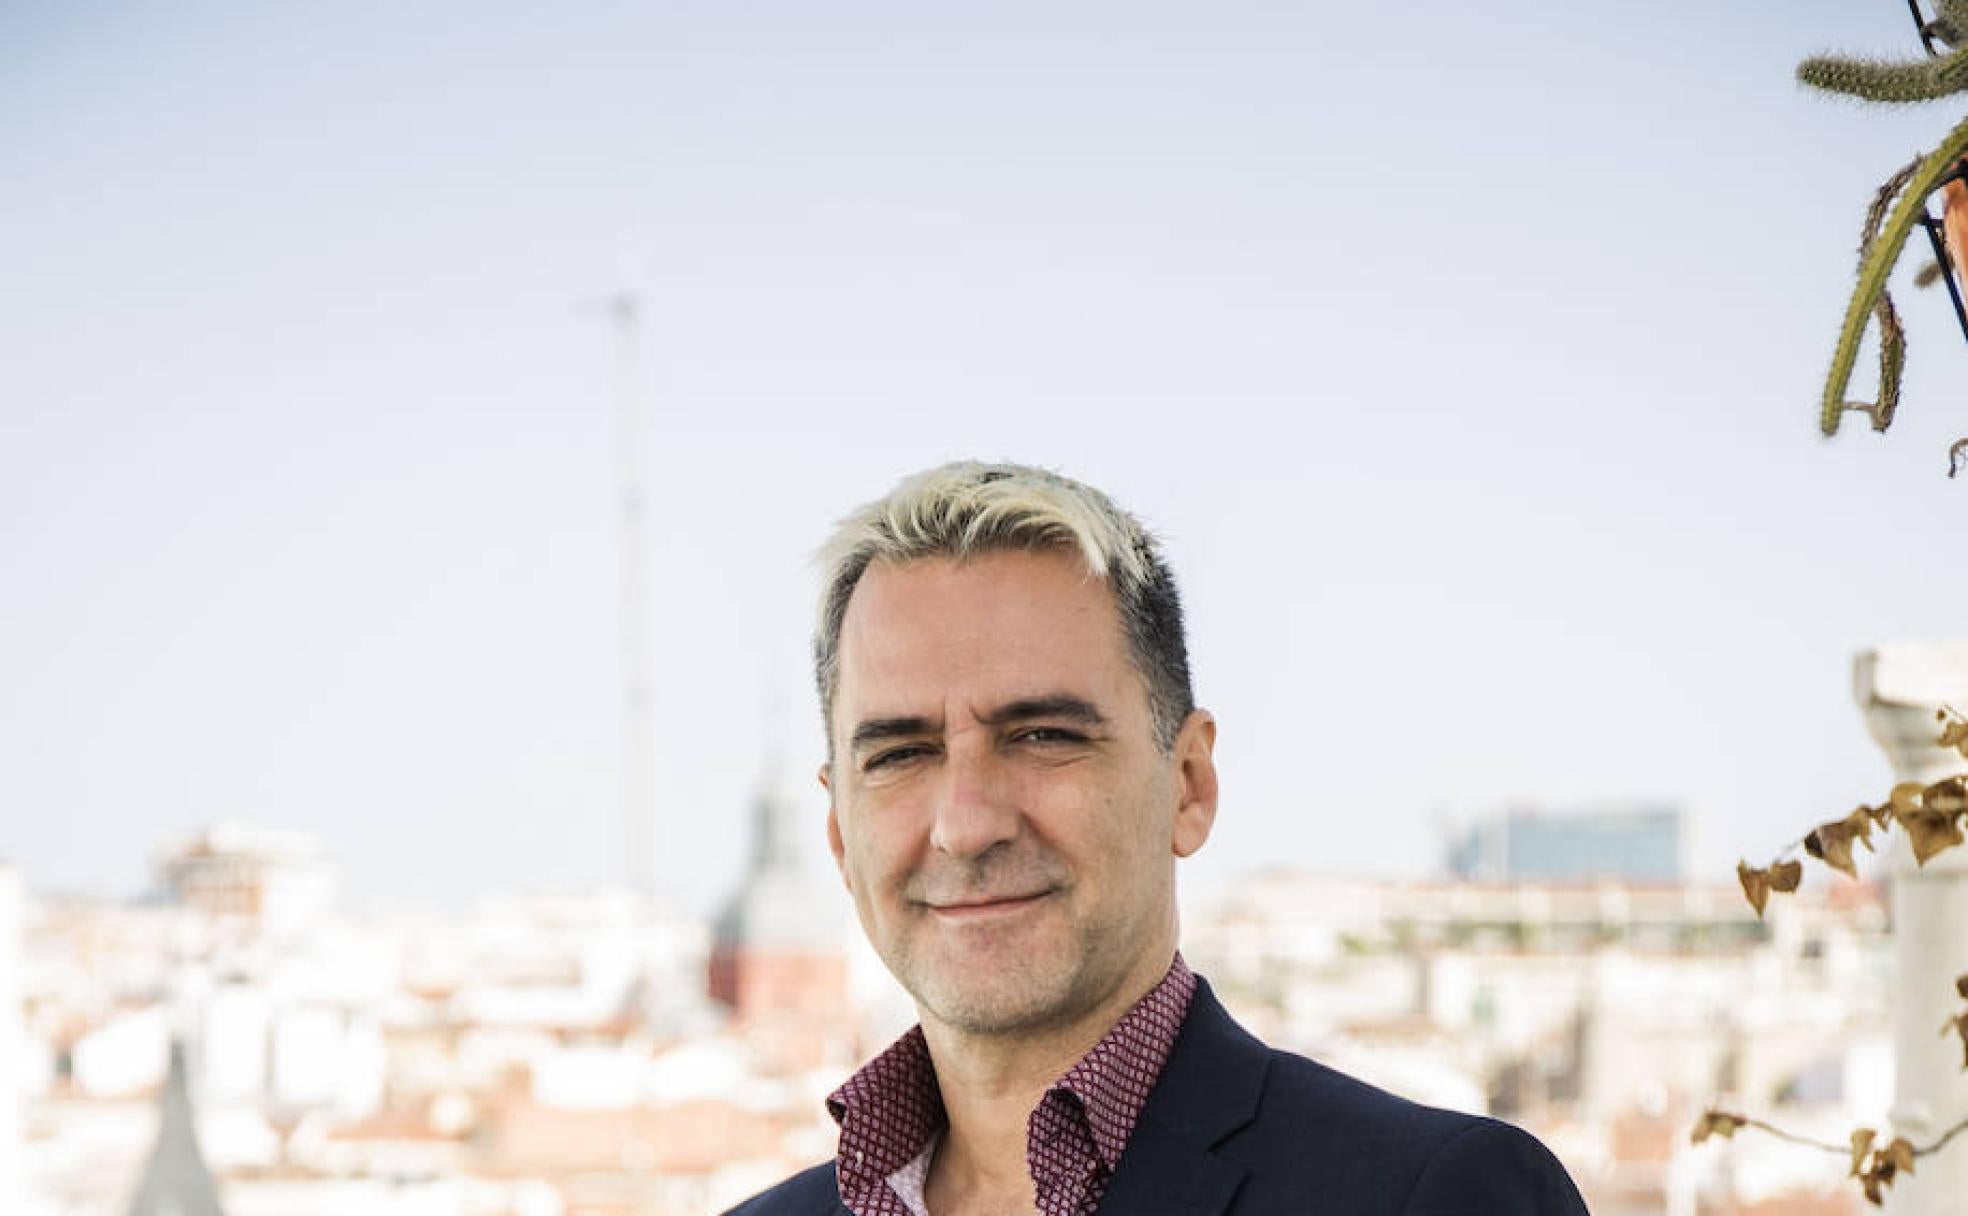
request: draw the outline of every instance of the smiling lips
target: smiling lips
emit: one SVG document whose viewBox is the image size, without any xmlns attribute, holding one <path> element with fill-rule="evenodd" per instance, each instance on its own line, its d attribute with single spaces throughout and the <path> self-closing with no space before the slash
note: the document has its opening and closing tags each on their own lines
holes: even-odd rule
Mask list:
<svg viewBox="0 0 1968 1216">
<path fill-rule="evenodd" d="M 971 920 L 1013 914 L 1032 906 L 1051 893 L 1048 889 L 1028 894 L 985 897 L 944 904 L 928 904 L 930 911 L 940 918 L 959 920 Z"/>
</svg>

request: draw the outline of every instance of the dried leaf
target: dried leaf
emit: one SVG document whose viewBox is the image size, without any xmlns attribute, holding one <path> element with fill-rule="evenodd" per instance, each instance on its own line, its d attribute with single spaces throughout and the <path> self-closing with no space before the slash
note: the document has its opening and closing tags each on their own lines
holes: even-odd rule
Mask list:
<svg viewBox="0 0 1968 1216">
<path fill-rule="evenodd" d="M 1961 827 L 1952 815 L 1931 811 L 1921 811 L 1908 815 L 1902 815 L 1901 821 L 1918 864 L 1924 865 L 1927 860 L 1949 848 L 1962 844 L 1964 839 Z"/>
<path fill-rule="evenodd" d="M 1941 1033 L 1944 1037 L 1951 1032 L 1958 1034 L 1962 1040 L 1964 1055 L 1963 1069 L 1968 1069 L 1968 1013 L 1963 1013 L 1947 1020 L 1941 1027 Z"/>
<path fill-rule="evenodd" d="M 1830 867 L 1836 869 L 1854 879 L 1859 878 L 1852 852 L 1853 841 L 1863 843 L 1871 851 L 1870 837 L 1872 821 L 1865 808 L 1860 808 L 1842 819 L 1821 824 L 1806 838 L 1806 850 Z"/>
<path fill-rule="evenodd" d="M 1922 782 L 1903 782 L 1895 785 L 1889 796 L 1889 803 L 1896 817 L 1900 817 L 1917 812 L 1921 809 L 1920 798 L 1926 787 Z"/>
<path fill-rule="evenodd" d="M 1745 1124 L 1746 1120 L 1740 1116 L 1712 1109 L 1704 1112 L 1690 1136 L 1691 1144 L 1700 1144 L 1712 1136 L 1731 1138 L 1734 1132 Z"/>
<path fill-rule="evenodd" d="M 1968 972 L 1956 978 L 1955 984 L 1958 995 L 1964 1000 L 1968 1000 Z"/>
<path fill-rule="evenodd" d="M 1890 1147 L 1874 1149 L 1869 1165 L 1859 1176 L 1866 1197 L 1877 1206 L 1883 1201 L 1883 1189 L 1892 1184 L 1898 1171 L 1896 1161 L 1890 1153 Z"/>
<path fill-rule="evenodd" d="M 1807 851 L 1830 867 L 1841 872 L 1854 879 L 1859 876 L 1852 857 L 1850 837 L 1820 828 L 1812 833 L 1806 844 Z"/>
<path fill-rule="evenodd" d="M 1915 1151 L 1911 1143 L 1900 1136 L 1884 1147 L 1876 1147 L 1876 1131 L 1862 1127 L 1851 1134 L 1851 1176 L 1857 1178 L 1868 1201 L 1877 1206 L 1882 1204 L 1885 1187 L 1890 1187 L 1899 1172 L 1912 1174 Z"/>
<path fill-rule="evenodd" d="M 1944 779 L 1927 787 L 1922 796 L 1923 807 L 1927 810 L 1948 815 L 1956 815 L 1968 810 L 1968 774 Z"/>
<path fill-rule="evenodd" d="M 1939 746 L 1956 748 L 1964 757 L 1968 759 L 1968 718 L 1946 722 L 1943 728 L 1943 733 L 1939 741 Z"/>
<path fill-rule="evenodd" d="M 1851 1163 L 1849 1177 L 1859 1177 L 1865 1158 L 1877 1135 L 1876 1130 L 1869 1128 L 1861 1128 L 1852 1132 L 1850 1137 L 1851 1149 Z"/>
<path fill-rule="evenodd" d="M 1912 1175 L 1914 1171 L 1914 1148 L 1911 1142 L 1903 1137 L 1896 1137 L 1881 1153 L 1885 1161 L 1896 1170 Z"/>
<path fill-rule="evenodd" d="M 1803 872 L 1802 862 L 1792 860 L 1774 863 L 1765 873 L 1771 890 L 1778 893 L 1793 893 L 1799 888 Z"/>
<path fill-rule="evenodd" d="M 1771 890 L 1770 877 L 1766 871 L 1754 869 L 1739 860 L 1738 867 L 1738 878 L 1746 897 L 1761 919 Z"/>
</svg>

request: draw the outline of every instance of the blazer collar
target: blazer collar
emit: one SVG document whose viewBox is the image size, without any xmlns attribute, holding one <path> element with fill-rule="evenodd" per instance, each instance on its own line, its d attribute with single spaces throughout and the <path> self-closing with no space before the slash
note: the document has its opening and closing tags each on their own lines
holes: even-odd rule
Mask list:
<svg viewBox="0 0 1968 1216">
<path fill-rule="evenodd" d="M 1101 1204 L 1103 1211 L 1181 1213 L 1185 1216 L 1217 1216 L 1226 1209 L 1246 1175 L 1244 1168 L 1215 1154 L 1216 1146 L 1254 1119 L 1271 1057 L 1268 1049 L 1233 1020 L 1200 978 L 1181 1032 L 1132 1134 Z"/>
</svg>

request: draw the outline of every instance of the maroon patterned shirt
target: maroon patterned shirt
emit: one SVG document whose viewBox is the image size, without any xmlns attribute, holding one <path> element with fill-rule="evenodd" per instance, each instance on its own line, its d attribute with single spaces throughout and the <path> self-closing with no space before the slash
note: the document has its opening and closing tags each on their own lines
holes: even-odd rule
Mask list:
<svg viewBox="0 0 1968 1216">
<path fill-rule="evenodd" d="M 1167 976 L 1051 1087 L 1028 1119 L 1027 1159 L 1041 1216 L 1090 1216 L 1095 1212 L 1148 1096 L 1170 1053 L 1195 991 L 1196 978 L 1177 953 Z M 841 1129 L 836 1164 L 841 1201 L 857 1216 L 927 1216 L 921 1193 L 928 1166 L 947 1122 L 928 1046 L 918 1025 L 859 1070 L 826 1101 Z"/>
</svg>

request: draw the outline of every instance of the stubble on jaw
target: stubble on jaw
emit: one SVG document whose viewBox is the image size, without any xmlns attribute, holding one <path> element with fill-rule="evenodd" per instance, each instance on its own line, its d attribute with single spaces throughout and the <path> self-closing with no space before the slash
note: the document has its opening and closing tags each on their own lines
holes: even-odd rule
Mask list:
<svg viewBox="0 0 1968 1216">
<path fill-rule="evenodd" d="M 1070 1028 L 1112 1003 L 1141 966 L 1143 953 L 1163 937 L 1161 919 L 1172 916 L 1172 898 L 1143 909 L 1143 914 L 1119 920 L 1069 920 L 1060 939 L 1049 939 L 1044 950 L 981 951 L 969 967 L 990 968 L 991 974 L 967 973 L 956 958 L 934 956 L 940 943 L 932 912 L 918 906 L 912 908 L 916 932 L 896 936 L 883 961 L 925 1016 L 965 1035 L 987 1038 L 1017 1037 Z M 1069 901 L 1074 893 L 1070 885 L 1047 898 Z M 1068 915 L 1070 907 L 1039 910 L 1044 915 Z"/>
<path fill-rule="evenodd" d="M 890 962 L 891 969 L 925 1015 L 966 1035 L 989 1038 L 1022 1036 L 1070 1024 L 1094 1010 L 1109 996 L 1112 983 L 1103 983 L 1097 969 L 1085 965 L 1117 947 L 1116 935 L 1102 926 L 1080 925 L 1071 929 L 1072 957 L 1065 966 L 1018 950 L 989 964 L 995 973 L 984 977 L 955 974 L 949 961 L 925 973 L 918 970 L 913 952 L 904 946 Z"/>
</svg>

